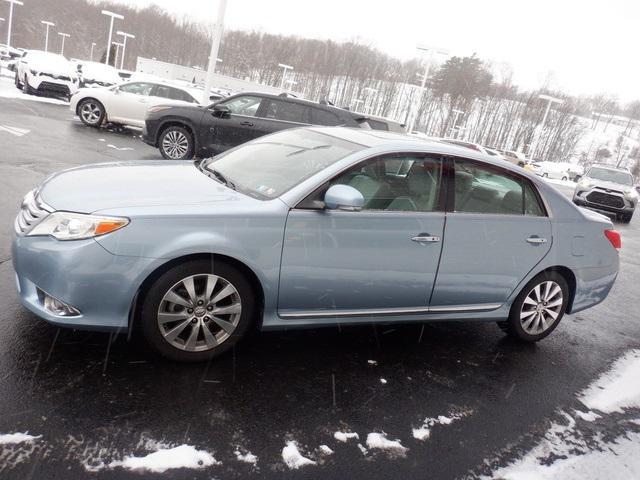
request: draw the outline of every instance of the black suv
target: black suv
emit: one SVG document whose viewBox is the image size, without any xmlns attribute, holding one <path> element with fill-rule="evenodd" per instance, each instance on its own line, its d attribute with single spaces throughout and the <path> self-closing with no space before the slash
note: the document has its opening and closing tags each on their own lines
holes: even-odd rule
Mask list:
<svg viewBox="0 0 640 480">
<path fill-rule="evenodd" d="M 256 93 L 242 93 L 224 99 L 207 107 L 197 106 L 175 106 L 162 105 L 151 107 L 147 114 L 142 139 L 151 146 L 157 147 L 164 158 L 175 160 L 214 155 L 255 138 L 280 130 L 308 125 L 341 126 L 360 128 L 370 128 L 361 114 L 327 105 L 291 97 Z"/>
</svg>

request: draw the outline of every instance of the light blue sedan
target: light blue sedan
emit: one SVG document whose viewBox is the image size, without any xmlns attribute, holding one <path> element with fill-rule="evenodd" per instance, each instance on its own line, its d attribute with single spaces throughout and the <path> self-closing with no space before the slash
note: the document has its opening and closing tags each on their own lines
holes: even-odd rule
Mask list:
<svg viewBox="0 0 640 480">
<path fill-rule="evenodd" d="M 555 329 L 564 314 L 578 312 L 605 300 L 618 274 L 620 237 L 606 217 L 579 208 L 544 181 L 508 163 L 451 145 L 380 132 L 340 128 L 301 128 L 265 136 L 210 159 L 197 162 L 131 162 L 90 165 L 55 174 L 26 196 L 16 221 L 13 260 L 22 304 L 55 326 L 124 332 L 139 322 L 147 340 L 163 355 L 180 361 L 206 360 L 231 348 L 253 323 L 264 329 L 365 323 L 420 322 L 435 320 L 496 321 L 505 332 L 525 341 L 538 341 Z"/>
</svg>

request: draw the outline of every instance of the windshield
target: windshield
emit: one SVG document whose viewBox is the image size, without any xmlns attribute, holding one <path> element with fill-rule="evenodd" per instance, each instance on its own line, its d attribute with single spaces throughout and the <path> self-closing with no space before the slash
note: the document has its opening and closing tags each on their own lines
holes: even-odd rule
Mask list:
<svg viewBox="0 0 640 480">
<path fill-rule="evenodd" d="M 203 162 L 201 168 L 224 178 L 227 184 L 231 185 L 239 191 L 254 196 L 265 198 L 276 198 L 308 178 L 363 147 L 364 146 L 321 133 L 303 129 L 298 129 L 281 132 L 258 139 Z"/>
<path fill-rule="evenodd" d="M 595 179 L 629 186 L 633 185 L 633 179 L 631 175 L 627 172 L 603 168 L 597 167 L 593 167 L 588 171 L 587 177 Z"/>
</svg>

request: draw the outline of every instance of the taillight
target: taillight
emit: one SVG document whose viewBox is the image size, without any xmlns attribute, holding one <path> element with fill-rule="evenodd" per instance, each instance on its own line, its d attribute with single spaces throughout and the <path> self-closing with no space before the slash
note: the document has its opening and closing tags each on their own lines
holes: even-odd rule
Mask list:
<svg viewBox="0 0 640 480">
<path fill-rule="evenodd" d="M 619 250 L 620 249 L 622 245 L 620 233 L 615 230 L 609 229 L 607 229 L 603 231 L 605 235 L 615 249 Z"/>
</svg>

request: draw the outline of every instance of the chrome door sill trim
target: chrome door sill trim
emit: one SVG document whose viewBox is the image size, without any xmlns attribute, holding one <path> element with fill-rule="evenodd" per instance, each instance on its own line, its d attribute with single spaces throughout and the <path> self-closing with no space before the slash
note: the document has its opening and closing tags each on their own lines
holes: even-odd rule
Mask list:
<svg viewBox="0 0 640 480">
<path fill-rule="evenodd" d="M 495 310 L 503 304 L 478 304 L 476 305 L 450 306 L 415 308 L 398 308 L 376 309 L 346 310 L 301 311 L 286 313 L 278 313 L 279 317 L 285 319 L 310 318 L 351 317 L 393 315 L 434 313 L 459 312 L 470 312 Z"/>
</svg>

